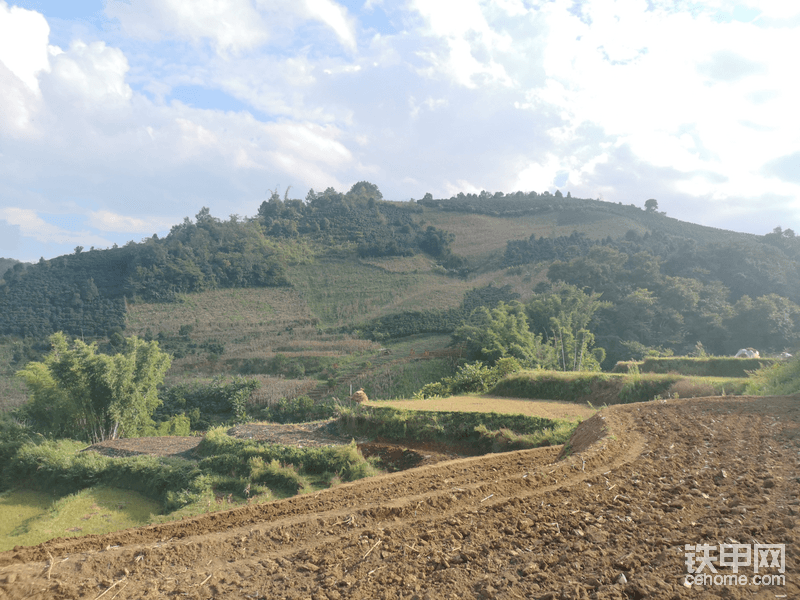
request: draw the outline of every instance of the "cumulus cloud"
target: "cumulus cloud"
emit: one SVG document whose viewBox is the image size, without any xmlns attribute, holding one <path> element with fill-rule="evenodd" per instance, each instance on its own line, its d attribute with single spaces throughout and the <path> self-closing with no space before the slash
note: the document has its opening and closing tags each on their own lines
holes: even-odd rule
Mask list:
<svg viewBox="0 0 800 600">
<path fill-rule="evenodd" d="M 800 38 L 785 3 L 675 2 L 668 0 L 585 0 L 462 2 L 457 6 L 433 2 L 342 4 L 333 1 L 199 0 L 190 4 L 176 0 L 109 0 L 104 11 L 108 21 L 56 47 L 48 40 L 48 22 L 38 13 L 18 9 L 0 0 L 0 179 L 3 202 L 42 215 L 71 211 L 84 217 L 76 229 L 115 233 L 160 231 L 206 204 L 215 215 L 230 212 L 253 214 L 269 187 L 290 185 L 300 197 L 308 187 L 346 189 L 361 178 L 375 181 L 388 199 L 484 190 L 550 190 L 629 203 L 654 196 L 671 215 L 708 222 L 743 213 L 765 198 L 786 212 L 786 198 L 798 197 L 800 182 L 793 176 L 800 131 L 792 82 Z M 170 90 L 187 86 L 236 100 L 226 107 L 196 104 Z M 22 242 L 36 232 L 15 216 Z M 374 28 L 376 10 L 393 26 Z M 45 236 L 52 240 L 65 233 L 51 228 Z"/>
<path fill-rule="evenodd" d="M 132 36 L 144 39 L 159 39 L 163 37 L 172 36 L 196 42 L 208 39 L 221 51 L 240 51 L 254 48 L 264 43 L 268 38 L 268 30 L 262 16 L 250 0 L 195 0 L 189 3 L 178 0 L 138 0 L 131 2 L 120 0 L 108 0 L 105 11 L 111 18 L 118 19 L 124 31 Z"/>
<path fill-rule="evenodd" d="M 39 88 L 37 77 L 40 72 L 49 68 L 47 44 L 50 30 L 47 22 L 42 14 L 15 6 L 9 6 L 4 0 L 0 0 L 0 62 L 33 92 L 38 92 Z"/>
<path fill-rule="evenodd" d="M 255 49 L 271 41 L 285 37 L 285 29 L 293 29 L 307 19 L 321 23 L 331 30 L 342 45 L 351 50 L 356 49 L 356 35 L 353 20 L 349 15 L 346 8 L 331 0 L 306 0 L 276 3 L 263 0 L 195 0 L 190 3 L 179 0 L 137 0 L 133 2 L 121 0 L 108 0 L 105 10 L 108 16 L 119 21 L 124 31 L 129 35 L 143 39 L 158 40 L 172 36 L 193 42 L 210 41 L 219 52 L 232 52 L 237 54 Z"/>
</svg>

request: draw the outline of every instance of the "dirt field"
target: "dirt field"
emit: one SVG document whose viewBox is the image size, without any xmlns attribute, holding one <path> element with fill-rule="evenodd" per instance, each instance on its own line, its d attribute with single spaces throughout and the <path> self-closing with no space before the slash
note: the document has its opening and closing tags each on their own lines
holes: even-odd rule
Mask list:
<svg viewBox="0 0 800 600">
<path fill-rule="evenodd" d="M 580 404 L 550 400 L 536 400 L 464 395 L 445 398 L 437 398 L 416 400 L 368 401 L 366 405 L 379 406 L 385 406 L 400 409 L 435 411 L 486 412 L 495 412 L 505 414 L 521 414 L 551 419 L 563 419 L 572 421 L 589 418 L 597 412 L 586 404 Z"/>
<path fill-rule="evenodd" d="M 294 598 L 299 599 L 446 598 L 629 599 L 720 598 L 745 599 L 800 598 L 798 579 L 798 474 L 800 463 L 800 410 L 797 398 L 736 398 L 726 397 L 611 406 L 580 425 L 563 460 L 557 460 L 559 447 L 448 461 L 341 486 L 313 495 L 99 537 L 57 541 L 0 554 L 0 598 Z M 748 585 L 686 585 L 685 544 L 785 544 L 785 585 L 755 586 L 753 566 L 739 567 Z M 778 575 L 778 569 L 762 566 L 758 574 Z M 731 567 L 717 567 L 720 574 L 731 575 Z"/>
</svg>

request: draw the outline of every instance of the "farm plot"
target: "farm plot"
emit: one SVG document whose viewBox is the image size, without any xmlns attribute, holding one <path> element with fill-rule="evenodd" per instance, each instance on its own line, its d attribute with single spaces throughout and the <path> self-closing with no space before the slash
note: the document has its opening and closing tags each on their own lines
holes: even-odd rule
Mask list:
<svg viewBox="0 0 800 600">
<path fill-rule="evenodd" d="M 588 419 L 598 411 L 589 406 L 566 402 L 504 398 L 487 396 L 464 395 L 445 398 L 432 398 L 420 400 L 369 401 L 366 405 L 385 406 L 400 409 L 453 412 L 492 412 L 504 414 L 520 414 L 541 417 L 549 419 L 564 419 L 572 421 Z"/>
<path fill-rule="evenodd" d="M 3 590 L 8 598 L 168 597 L 331 598 L 532 598 L 665 599 L 702 598 L 753 599 L 800 597 L 797 572 L 800 547 L 798 481 L 800 441 L 800 412 L 796 398 L 722 398 L 663 401 L 612 406 L 580 424 L 567 449 L 553 447 L 455 460 L 339 486 L 320 493 L 109 535 L 51 542 L 0 554 Z M 746 581 L 719 578 L 720 584 L 687 581 L 686 545 L 718 544 L 783 544 L 785 565 L 768 557 L 755 578 L 753 565 L 738 568 Z M 716 565 L 720 575 L 733 575 L 731 567 Z"/>
</svg>

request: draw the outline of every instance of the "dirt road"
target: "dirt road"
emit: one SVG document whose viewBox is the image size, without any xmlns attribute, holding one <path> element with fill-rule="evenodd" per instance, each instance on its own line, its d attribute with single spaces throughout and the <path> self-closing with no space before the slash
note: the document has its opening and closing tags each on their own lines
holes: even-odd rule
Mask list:
<svg viewBox="0 0 800 600">
<path fill-rule="evenodd" d="M 685 598 L 800 599 L 799 550 L 800 401 L 796 398 L 734 398 L 726 397 L 612 406 L 581 424 L 563 460 L 556 460 L 562 448 L 548 448 L 451 461 L 344 485 L 313 495 L 104 536 L 57 541 L 0 554 L 0 598 L 281 598 L 306 599 L 426 598 L 659 599 Z M 740 567 L 748 582 L 686 586 L 685 544 L 785 544 L 785 583 L 767 586 L 753 584 L 754 566 Z M 759 574 L 778 575 L 778 568 L 766 568 L 778 554 L 770 554 Z M 720 574 L 732 575 L 731 567 L 716 567 Z"/>
</svg>

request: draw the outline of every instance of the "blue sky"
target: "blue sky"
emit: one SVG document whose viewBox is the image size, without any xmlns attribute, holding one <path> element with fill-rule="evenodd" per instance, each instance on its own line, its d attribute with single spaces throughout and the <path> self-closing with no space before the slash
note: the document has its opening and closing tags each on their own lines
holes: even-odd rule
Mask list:
<svg viewBox="0 0 800 600">
<path fill-rule="evenodd" d="M 376 183 L 388 200 L 448 196 L 460 192 L 569 190 L 572 195 L 640 205 L 652 197 L 672 217 L 722 228 L 764 234 L 778 226 L 800 230 L 800 124 L 795 61 L 800 52 L 800 5 L 782 0 L 585 0 L 407 1 L 263 0 L 0 0 L 0 256 L 31 260 L 71 252 L 76 245 L 102 248 L 168 232 L 170 227 L 207 205 L 215 217 L 252 216 L 271 189 L 292 186 L 290 196 L 304 198 L 309 188 L 346 190 L 360 179 Z"/>
</svg>

